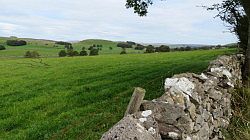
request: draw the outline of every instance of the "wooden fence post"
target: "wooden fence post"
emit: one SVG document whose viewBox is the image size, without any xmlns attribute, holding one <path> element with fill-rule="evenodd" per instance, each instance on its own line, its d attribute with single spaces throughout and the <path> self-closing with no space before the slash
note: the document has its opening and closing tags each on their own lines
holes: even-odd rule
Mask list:
<svg viewBox="0 0 250 140">
<path fill-rule="evenodd" d="M 142 102 L 146 92 L 145 89 L 139 88 L 141 87 L 136 87 L 130 101 L 124 116 L 126 116 L 130 114 L 132 114 L 138 111 Z"/>
</svg>

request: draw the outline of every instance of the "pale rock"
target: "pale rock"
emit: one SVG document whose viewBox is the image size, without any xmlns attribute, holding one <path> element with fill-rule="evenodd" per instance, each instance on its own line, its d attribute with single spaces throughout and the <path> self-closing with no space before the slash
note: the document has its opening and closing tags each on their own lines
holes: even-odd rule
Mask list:
<svg viewBox="0 0 250 140">
<path fill-rule="evenodd" d="M 145 110 L 147 111 L 143 111 L 141 115 L 144 117 L 147 117 L 152 114 L 152 110 Z"/>
</svg>

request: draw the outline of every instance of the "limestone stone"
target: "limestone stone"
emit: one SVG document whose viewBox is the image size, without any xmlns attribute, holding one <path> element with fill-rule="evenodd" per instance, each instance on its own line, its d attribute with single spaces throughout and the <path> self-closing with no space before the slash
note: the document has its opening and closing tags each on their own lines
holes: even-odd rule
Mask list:
<svg viewBox="0 0 250 140">
<path fill-rule="evenodd" d="M 102 136 L 102 140 L 125 140 L 129 139 L 134 140 L 164 140 L 168 139 L 177 140 L 214 140 L 225 139 L 221 132 L 221 128 L 227 128 L 229 124 L 232 115 L 231 102 L 231 93 L 236 86 L 240 86 L 242 82 L 241 71 L 241 65 L 244 60 L 243 56 L 239 55 L 233 55 L 231 56 L 222 56 L 211 62 L 207 70 L 200 74 L 187 73 L 179 74 L 165 80 L 165 93 L 160 97 L 151 101 L 143 101 L 140 111 L 125 117 Z"/>
<path fill-rule="evenodd" d="M 146 128 L 142 126 L 140 122 L 132 116 L 128 116 L 124 118 L 119 122 L 112 128 L 102 136 L 101 140 L 129 140 L 127 139 L 136 140 L 156 140 L 148 130 L 146 130 Z M 161 138 L 157 139 L 160 140 L 160 139 Z"/>
<path fill-rule="evenodd" d="M 188 109 L 190 115 L 193 121 L 194 119 L 195 121 L 196 115 L 196 106 L 195 105 L 191 103 L 189 108 Z"/>
</svg>

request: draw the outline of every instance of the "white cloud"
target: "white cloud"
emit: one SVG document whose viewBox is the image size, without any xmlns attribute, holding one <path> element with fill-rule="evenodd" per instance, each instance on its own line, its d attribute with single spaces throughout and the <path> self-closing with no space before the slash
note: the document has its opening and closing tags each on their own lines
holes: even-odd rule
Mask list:
<svg viewBox="0 0 250 140">
<path fill-rule="evenodd" d="M 93 38 L 99 38 L 117 40 L 131 40 L 139 42 L 155 42 L 178 43 L 209 43 L 213 44 L 233 42 L 237 39 L 230 34 L 223 34 L 222 32 L 226 30 L 221 21 L 213 19 L 214 13 L 209 12 L 202 8 L 196 6 L 200 5 L 210 5 L 222 0 L 177 0 L 160 2 L 156 1 L 153 6 L 150 7 L 148 17 L 139 17 L 130 9 L 125 9 L 125 0 L 107 0 L 103 1 L 99 0 L 84 1 L 80 0 L 21 0 L 1 0 L 0 5 L 4 5 L 1 10 L 0 17 L 0 30 L 0 36 L 8 36 L 12 35 L 24 37 L 31 37 L 64 40 L 71 40 Z"/>
</svg>

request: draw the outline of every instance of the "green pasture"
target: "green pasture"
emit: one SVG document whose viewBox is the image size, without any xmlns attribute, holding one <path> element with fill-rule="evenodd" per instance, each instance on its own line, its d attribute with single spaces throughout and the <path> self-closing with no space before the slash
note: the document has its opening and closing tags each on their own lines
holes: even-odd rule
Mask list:
<svg viewBox="0 0 250 140">
<path fill-rule="evenodd" d="M 146 99 L 149 100 L 161 96 L 164 90 L 163 87 L 164 79 L 183 72 L 191 72 L 200 73 L 207 67 L 210 61 L 214 59 L 219 55 L 232 53 L 236 50 L 229 49 L 221 49 L 219 50 L 161 53 L 149 54 L 105 55 L 81 57 L 49 58 L 36 59 L 14 58 L 8 57 L 0 58 L 0 67 L 1 71 L 0 76 L 0 139 L 7 140 L 23 139 L 38 140 L 49 139 L 53 140 L 74 139 L 95 140 L 100 138 L 102 134 L 123 117 L 124 112 L 130 99 L 134 87 L 141 87 L 146 89 Z M 41 53 L 51 55 L 57 52 L 55 48 L 51 49 L 51 43 L 44 46 Z M 7 54 L 1 52 L 0 56 L 22 54 L 23 49 Z M 26 45 L 27 48 L 32 48 L 32 45 Z M 7 51 L 12 49 L 9 46 Z"/>
<path fill-rule="evenodd" d="M 22 58 L 24 55 L 26 51 L 37 51 L 43 58 L 46 57 L 58 57 L 58 55 L 59 51 L 64 49 L 64 46 L 60 45 L 55 45 L 55 41 L 46 40 L 32 39 L 21 39 L 27 41 L 28 44 L 24 46 L 7 46 L 5 42 L 11 38 L 8 38 L 0 37 L 0 44 L 5 45 L 6 49 L 7 50 L 1 50 L 0 53 L 0 58 Z M 106 40 L 94 39 L 88 39 L 90 40 L 85 40 L 78 42 L 72 43 L 73 45 L 74 50 L 81 51 L 83 46 L 87 49 L 94 44 L 97 45 L 103 45 L 102 50 L 98 51 L 100 55 L 109 54 L 119 54 L 122 50 L 121 48 L 117 47 L 117 42 L 110 41 Z M 132 54 L 144 53 L 143 52 L 143 51 L 134 50 L 133 48 L 128 48 L 130 49 L 126 49 L 127 53 Z"/>
</svg>

